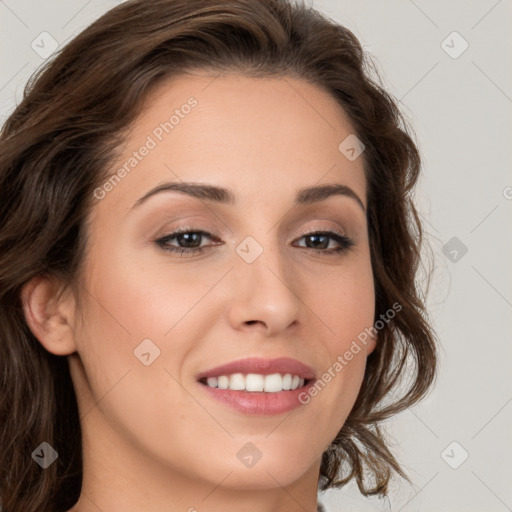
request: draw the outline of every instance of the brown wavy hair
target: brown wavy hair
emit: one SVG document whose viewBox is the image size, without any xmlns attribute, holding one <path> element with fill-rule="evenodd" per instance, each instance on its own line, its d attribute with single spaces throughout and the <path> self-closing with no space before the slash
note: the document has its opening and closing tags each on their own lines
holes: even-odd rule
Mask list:
<svg viewBox="0 0 512 512">
<path fill-rule="evenodd" d="M 426 394 L 436 375 L 436 336 L 427 318 L 421 290 L 417 286 L 423 226 L 410 196 L 420 173 L 420 155 L 394 99 L 384 90 L 372 64 L 356 37 L 347 29 L 304 4 L 283 0 L 130 0 L 109 11 L 53 56 L 28 82 L 21 102 L 0 131 L 0 419 L 0 497 L 4 512 L 66 511 L 79 499 L 82 477 L 82 443 L 78 408 L 66 358 L 46 352 L 27 326 L 20 297 L 21 287 L 37 275 L 51 275 L 76 284 L 87 246 L 86 219 L 94 204 L 93 191 L 104 179 L 130 124 L 136 121 L 143 101 L 160 81 L 195 69 L 215 73 L 240 72 L 249 77 L 295 77 L 308 80 L 335 98 L 350 118 L 353 129 L 366 148 L 363 155 L 367 182 L 367 217 L 375 290 L 375 322 L 397 302 L 403 309 L 379 331 L 377 348 L 368 358 L 364 380 L 356 402 L 346 422 L 322 458 L 319 489 L 342 486 L 354 478 L 363 494 L 387 494 L 390 477 L 395 473 L 408 478 L 390 451 L 381 428 L 382 421 L 416 403 Z M 45 440 L 60 454 L 53 465 L 43 470 L 31 459 L 31 452 Z"/>
</svg>

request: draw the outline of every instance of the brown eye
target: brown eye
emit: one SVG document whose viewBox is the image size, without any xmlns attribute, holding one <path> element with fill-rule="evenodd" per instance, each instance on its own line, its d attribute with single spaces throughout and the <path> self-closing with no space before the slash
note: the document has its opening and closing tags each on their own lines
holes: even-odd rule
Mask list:
<svg viewBox="0 0 512 512">
<path fill-rule="evenodd" d="M 329 231 L 325 232 L 316 232 L 305 234 L 300 238 L 307 240 L 305 245 L 300 245 L 298 246 L 312 249 L 317 252 L 328 254 L 331 254 L 343 252 L 347 250 L 355 244 L 347 237 L 338 233 Z M 338 246 L 329 248 L 329 245 L 333 240 Z"/>
<path fill-rule="evenodd" d="M 188 253 L 198 253 L 214 245 L 220 245 L 222 242 L 211 234 L 205 231 L 188 228 L 180 228 L 156 240 L 155 243 L 162 249 L 169 252 L 177 252 L 181 254 Z M 204 239 L 215 240 L 214 244 L 201 245 Z"/>
<path fill-rule="evenodd" d="M 181 247 L 191 248 L 199 247 L 204 236 L 204 234 L 197 232 L 188 232 L 186 233 L 181 233 L 173 237 Z"/>
</svg>

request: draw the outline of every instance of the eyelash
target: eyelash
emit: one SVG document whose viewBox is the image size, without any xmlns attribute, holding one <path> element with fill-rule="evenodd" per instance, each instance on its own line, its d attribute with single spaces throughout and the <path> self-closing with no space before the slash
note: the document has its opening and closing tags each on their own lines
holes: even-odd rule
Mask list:
<svg viewBox="0 0 512 512">
<path fill-rule="evenodd" d="M 156 240 L 155 243 L 163 250 L 167 252 L 183 254 L 198 254 L 211 247 L 210 245 L 193 248 L 183 248 L 166 245 L 169 241 L 181 234 L 188 234 L 193 233 L 208 237 L 212 240 L 219 240 L 216 236 L 203 230 L 184 227 L 176 230 Z M 314 231 L 302 234 L 299 239 L 310 236 L 327 236 L 341 245 L 337 248 L 328 250 L 320 250 L 301 246 L 301 248 L 313 250 L 313 252 L 331 256 L 343 253 L 349 251 L 355 244 L 351 239 L 340 233 L 333 231 Z M 223 244 L 214 244 L 218 246 Z"/>
</svg>

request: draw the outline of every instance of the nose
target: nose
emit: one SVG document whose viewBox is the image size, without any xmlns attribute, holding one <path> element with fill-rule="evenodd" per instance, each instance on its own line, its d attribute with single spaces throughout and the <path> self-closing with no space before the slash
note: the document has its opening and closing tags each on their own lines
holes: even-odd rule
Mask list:
<svg viewBox="0 0 512 512">
<path fill-rule="evenodd" d="M 278 249 L 274 251 L 265 251 L 255 262 L 247 263 L 241 259 L 236 263 L 233 275 L 233 292 L 229 312 L 229 322 L 234 329 L 245 331 L 260 331 L 268 337 L 274 336 L 296 327 L 299 323 L 299 314 L 303 304 L 300 298 L 299 281 L 292 275 L 292 267 L 286 265 Z"/>
</svg>

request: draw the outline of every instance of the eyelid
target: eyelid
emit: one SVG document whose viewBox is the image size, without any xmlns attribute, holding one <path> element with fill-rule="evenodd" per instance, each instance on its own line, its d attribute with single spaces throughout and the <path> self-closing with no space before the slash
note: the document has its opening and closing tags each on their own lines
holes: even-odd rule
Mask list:
<svg viewBox="0 0 512 512">
<path fill-rule="evenodd" d="M 207 250 L 219 245 L 226 245 L 222 241 L 219 235 L 216 235 L 214 230 L 210 231 L 200 228 L 196 228 L 192 226 L 179 226 L 154 241 L 163 251 L 170 253 L 178 253 L 182 256 L 187 253 L 192 256 L 200 254 Z M 298 236 L 293 239 L 293 243 L 306 237 L 315 235 L 326 236 L 337 243 L 338 247 L 327 249 L 319 249 L 301 246 L 292 246 L 307 250 L 311 252 L 326 256 L 330 256 L 341 255 L 349 251 L 356 245 L 353 240 L 346 235 L 341 229 L 332 227 L 325 229 L 311 229 L 303 232 Z M 181 247 L 168 244 L 168 241 L 184 233 L 196 233 L 203 237 L 205 236 L 210 239 L 213 243 L 196 247 Z"/>
<path fill-rule="evenodd" d="M 301 237 L 317 233 L 326 232 L 333 232 L 337 234 L 341 237 L 347 237 L 347 235 L 344 231 L 339 228 L 335 227 L 330 227 L 328 228 L 313 228 L 309 230 L 302 232 Z"/>
<path fill-rule="evenodd" d="M 210 238 L 215 238 L 220 239 L 221 235 L 216 232 L 216 230 L 208 228 L 209 227 L 203 228 L 190 225 L 183 225 L 176 228 L 171 229 L 167 231 L 157 238 L 162 239 L 168 237 L 172 235 L 175 236 L 183 233 L 187 233 L 192 232 L 199 233 L 212 237 Z"/>
<path fill-rule="evenodd" d="M 189 225 L 182 225 L 165 233 L 154 240 L 154 241 L 163 251 L 171 252 L 192 253 L 190 254 L 199 253 L 208 248 L 214 246 L 224 245 L 221 240 L 220 235 L 216 234 L 215 230 L 209 230 L 191 226 Z M 181 234 L 190 232 L 197 233 L 204 237 L 208 237 L 213 242 L 205 246 L 201 246 L 197 248 L 182 248 L 178 246 L 172 246 L 167 244 L 168 240 L 175 238 Z"/>
<path fill-rule="evenodd" d="M 170 236 L 171 235 L 176 236 L 183 233 L 194 232 L 203 234 L 217 240 L 221 240 L 221 235 L 214 229 L 210 229 L 209 227 L 203 228 L 198 226 L 188 225 L 182 225 L 178 227 L 170 229 L 157 238 L 162 239 Z M 350 238 L 345 231 L 338 227 L 329 226 L 328 228 L 324 227 L 319 228 L 315 227 L 301 232 L 298 238 L 305 236 L 321 232 L 333 232 L 344 238 Z M 292 239 L 296 240 L 297 236 Z"/>
</svg>

